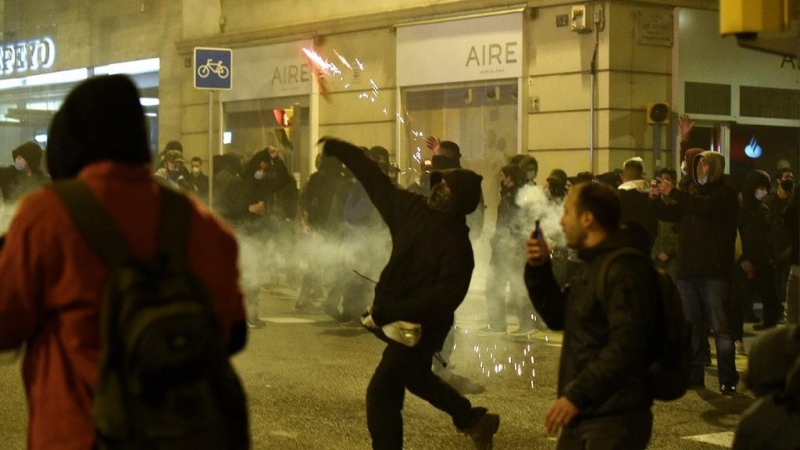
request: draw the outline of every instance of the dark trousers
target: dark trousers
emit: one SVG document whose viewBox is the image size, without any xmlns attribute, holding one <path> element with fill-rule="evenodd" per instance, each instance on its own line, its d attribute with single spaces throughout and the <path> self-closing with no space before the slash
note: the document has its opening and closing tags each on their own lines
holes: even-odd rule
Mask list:
<svg viewBox="0 0 800 450">
<path fill-rule="evenodd" d="M 560 435 L 557 445 L 557 450 L 645 450 L 652 434 L 653 416 L 649 408 L 645 410 L 638 410 L 621 414 L 617 414 L 582 420 L 563 429 Z"/>
<path fill-rule="evenodd" d="M 739 377 L 735 365 L 734 343 L 729 322 L 729 309 L 730 280 L 723 278 L 712 278 L 686 277 L 678 279 L 678 289 L 680 293 L 685 313 L 692 326 L 692 350 L 693 354 L 692 371 L 692 383 L 696 385 L 702 384 L 704 379 L 704 349 L 708 343 L 707 324 L 710 323 L 714 331 L 717 354 L 718 378 L 720 385 L 725 384 L 734 386 L 738 383 Z"/>
<path fill-rule="evenodd" d="M 402 411 L 406 389 L 451 416 L 456 427 L 462 429 L 469 427 L 472 417 L 472 407 L 470 401 L 461 395 L 431 371 L 431 360 L 435 351 L 422 348 L 410 348 L 398 343 L 389 343 L 386 348 L 367 389 L 367 422 L 372 441 L 372 448 L 378 450 L 403 450 L 403 426 Z"/>
</svg>

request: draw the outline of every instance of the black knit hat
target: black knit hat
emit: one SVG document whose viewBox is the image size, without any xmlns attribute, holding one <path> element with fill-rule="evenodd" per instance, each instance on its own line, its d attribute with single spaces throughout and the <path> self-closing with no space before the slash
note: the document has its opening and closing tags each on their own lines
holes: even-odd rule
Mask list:
<svg viewBox="0 0 800 450">
<path fill-rule="evenodd" d="M 19 156 L 25 159 L 29 169 L 32 171 L 38 171 L 40 168 L 43 152 L 41 147 L 35 142 L 29 140 L 12 151 L 12 156 L 15 160 Z"/>
<path fill-rule="evenodd" d="M 183 148 L 181 143 L 179 141 L 173 140 L 168 142 L 165 146 L 164 151 L 175 150 L 182 152 L 183 152 Z"/>
<path fill-rule="evenodd" d="M 53 179 L 61 179 L 74 177 L 86 166 L 94 162 L 106 160 L 132 165 L 150 163 L 148 133 L 138 91 L 131 79 L 123 75 L 97 76 L 83 82 L 72 90 L 52 120 L 49 131 L 47 161 L 49 172 Z"/>
<path fill-rule="evenodd" d="M 482 197 L 481 186 L 482 177 L 471 170 L 463 169 L 459 168 L 433 172 L 430 179 L 432 187 L 444 179 L 450 189 L 452 196 L 452 212 L 465 215 L 472 213 L 476 209 L 480 202 Z"/>
</svg>

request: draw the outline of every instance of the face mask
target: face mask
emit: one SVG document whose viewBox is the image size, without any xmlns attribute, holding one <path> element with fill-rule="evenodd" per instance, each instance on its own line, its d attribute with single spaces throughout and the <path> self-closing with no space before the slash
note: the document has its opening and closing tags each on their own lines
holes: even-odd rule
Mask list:
<svg viewBox="0 0 800 450">
<path fill-rule="evenodd" d="M 533 181 L 535 178 L 537 174 L 537 172 L 535 171 L 527 171 L 527 180 Z"/>
<path fill-rule="evenodd" d="M 430 196 L 428 199 L 428 204 L 430 208 L 441 211 L 445 212 L 449 211 L 449 207 L 452 199 L 452 194 L 446 191 L 445 190 L 443 185 L 440 183 L 432 187 Z"/>
<path fill-rule="evenodd" d="M 196 176 L 200 174 L 201 172 L 200 168 L 198 167 L 193 167 L 192 170 L 192 174 Z"/>
<path fill-rule="evenodd" d="M 757 189 L 755 192 L 755 198 L 759 201 L 760 201 L 767 195 L 767 191 L 763 189 Z"/>
<path fill-rule="evenodd" d="M 686 161 L 683 161 L 682 160 L 680 169 L 683 176 L 684 176 L 687 174 L 686 167 Z"/>
<path fill-rule="evenodd" d="M 791 192 L 793 189 L 793 180 L 791 179 L 780 180 L 780 185 L 783 190 L 787 192 Z"/>
<path fill-rule="evenodd" d="M 707 183 L 708 179 L 708 175 L 705 175 L 697 179 L 697 183 L 701 185 L 705 185 Z"/>
<path fill-rule="evenodd" d="M 264 177 L 264 171 L 259 170 L 254 173 L 254 178 L 257 180 L 262 180 Z"/>
<path fill-rule="evenodd" d="M 24 171 L 27 169 L 27 164 L 23 161 L 15 161 L 14 165 L 17 171 L 23 172 Z"/>
</svg>

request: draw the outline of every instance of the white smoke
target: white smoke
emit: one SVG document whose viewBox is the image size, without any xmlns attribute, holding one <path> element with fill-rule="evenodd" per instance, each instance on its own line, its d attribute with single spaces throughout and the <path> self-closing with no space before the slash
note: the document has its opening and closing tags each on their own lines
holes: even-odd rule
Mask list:
<svg viewBox="0 0 800 450">
<path fill-rule="evenodd" d="M 559 223 L 563 213 L 563 201 L 551 199 L 543 188 L 537 185 L 525 185 L 519 189 L 516 198 L 516 203 L 524 212 L 520 215 L 523 222 L 519 228 L 526 231 L 527 236 L 534 230 L 535 221 L 539 220 L 542 231 L 551 246 L 562 247 L 566 246 L 566 240 L 562 229 Z"/>
<path fill-rule="evenodd" d="M 261 232 L 253 234 L 237 233 L 239 248 L 239 265 L 241 281 L 246 296 L 256 295 L 265 288 L 285 287 L 296 293 L 300 292 L 305 277 L 317 274 L 323 290 L 317 292 L 309 299 L 318 304 L 335 287 L 350 282 L 362 282 L 372 285 L 362 277 L 377 280 L 388 259 L 391 249 L 391 239 L 387 228 L 347 227 L 343 234 L 328 235 L 304 229 L 299 221 L 285 222 L 282 226 L 286 228 L 280 233 Z M 262 301 L 259 311 L 262 316 L 271 316 L 274 312 Z"/>
</svg>

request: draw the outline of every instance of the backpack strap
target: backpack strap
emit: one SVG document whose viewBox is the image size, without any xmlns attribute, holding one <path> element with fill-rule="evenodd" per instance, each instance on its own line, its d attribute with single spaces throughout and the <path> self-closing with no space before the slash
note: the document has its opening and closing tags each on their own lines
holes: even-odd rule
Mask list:
<svg viewBox="0 0 800 450">
<path fill-rule="evenodd" d="M 601 256 L 602 260 L 598 270 L 594 276 L 595 294 L 596 298 L 601 299 L 605 296 L 605 292 L 606 281 L 609 269 L 614 260 L 623 255 L 638 255 L 645 258 L 645 255 L 641 252 L 631 247 L 623 247 L 611 251 L 609 254 Z"/>
<path fill-rule="evenodd" d="M 53 184 L 53 189 L 60 199 L 65 205 L 73 222 L 91 249 L 110 267 L 117 267 L 123 264 L 130 258 L 132 254 L 125 238 L 119 231 L 108 213 L 86 184 L 78 179 L 63 180 Z"/>
<path fill-rule="evenodd" d="M 90 248 L 110 267 L 119 267 L 131 258 L 132 253 L 126 239 L 120 232 L 108 213 L 86 184 L 77 178 L 52 184 L 53 189 L 67 208 L 71 218 Z M 184 261 L 188 228 L 191 215 L 191 205 L 184 195 L 168 187 L 159 184 L 160 199 L 160 211 L 157 249 L 159 255 L 169 255 L 168 264 L 172 267 L 180 267 Z"/>
</svg>

